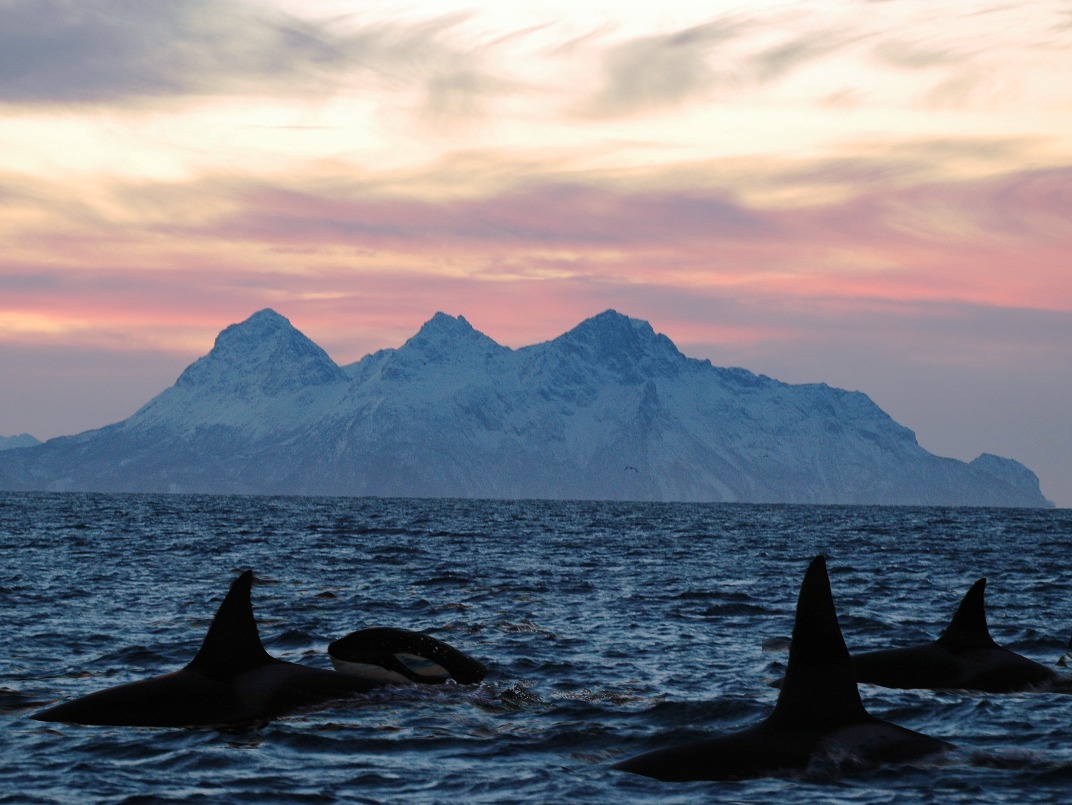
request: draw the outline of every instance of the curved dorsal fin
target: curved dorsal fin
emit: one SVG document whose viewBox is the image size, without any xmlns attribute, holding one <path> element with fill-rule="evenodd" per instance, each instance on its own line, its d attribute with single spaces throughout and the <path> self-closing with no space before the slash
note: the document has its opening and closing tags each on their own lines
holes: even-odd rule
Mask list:
<svg viewBox="0 0 1072 805">
<path fill-rule="evenodd" d="M 837 725 L 855 722 L 868 717 L 859 695 L 852 663 L 838 623 L 827 573 L 825 556 L 816 556 L 809 566 L 800 589 L 787 669 L 775 709 L 770 719 L 783 725 L 806 729 L 826 729 Z"/>
<path fill-rule="evenodd" d="M 253 614 L 251 602 L 252 570 L 246 570 L 231 585 L 211 624 L 198 653 L 187 667 L 216 678 L 232 676 L 243 671 L 275 661 L 263 648 Z"/>
<path fill-rule="evenodd" d="M 996 645 L 989 632 L 987 624 L 984 599 L 986 578 L 977 580 L 963 598 L 949 625 L 936 642 L 950 648 L 976 648 L 991 647 Z"/>
</svg>

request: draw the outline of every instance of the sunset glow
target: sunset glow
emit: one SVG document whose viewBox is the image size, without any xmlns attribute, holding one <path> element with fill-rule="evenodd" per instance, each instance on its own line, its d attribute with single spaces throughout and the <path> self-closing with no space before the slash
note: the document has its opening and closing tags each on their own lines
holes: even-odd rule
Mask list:
<svg viewBox="0 0 1072 805">
<path fill-rule="evenodd" d="M 688 354 L 798 382 L 821 381 L 866 392 L 934 452 L 967 460 L 988 451 L 1018 459 L 1039 473 L 1046 496 L 1072 506 L 1072 357 L 1072 15 L 1057 0 L 1022 4 L 835 1 L 810 3 L 508 4 L 187 1 L 119 6 L 105 1 L 0 0 L 0 115 L 0 435 L 56 436 L 116 422 L 160 391 L 229 324 L 272 306 L 344 365 L 375 349 L 398 346 L 438 310 L 463 316 L 492 338 L 513 348 L 549 339 L 608 307 L 649 321 Z M 82 405 L 55 401 L 77 354 Z"/>
</svg>

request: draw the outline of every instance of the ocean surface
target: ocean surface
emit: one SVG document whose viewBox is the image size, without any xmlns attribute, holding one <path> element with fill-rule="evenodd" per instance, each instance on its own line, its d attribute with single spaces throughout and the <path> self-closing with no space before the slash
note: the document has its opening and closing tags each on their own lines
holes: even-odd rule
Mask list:
<svg viewBox="0 0 1072 805">
<path fill-rule="evenodd" d="M 940 762 L 849 771 L 826 768 L 784 777 L 727 783 L 663 783 L 615 771 L 611 764 L 639 752 L 750 726 L 768 714 L 778 694 L 768 683 L 782 674 L 800 580 L 811 557 L 826 553 L 842 630 L 852 651 L 903 645 L 937 638 L 973 580 L 986 575 L 990 630 L 998 642 L 1051 667 L 1063 656 L 1072 632 L 1072 511 L 977 509 L 530 502 L 0 493 L 0 802 L 693 803 L 697 802 L 872 803 L 1072 802 L 1072 696 L 1040 693 L 996 695 L 861 688 L 865 706 L 875 715 L 954 743 L 960 748 Z M 270 654 L 327 668 L 326 644 L 357 628 L 381 624 L 425 631 L 479 658 L 492 670 L 477 686 L 395 687 L 293 714 L 243 730 L 92 727 L 39 723 L 28 716 L 55 701 L 179 668 L 191 659 L 231 581 L 245 568 L 254 569 L 253 607 Z"/>
</svg>

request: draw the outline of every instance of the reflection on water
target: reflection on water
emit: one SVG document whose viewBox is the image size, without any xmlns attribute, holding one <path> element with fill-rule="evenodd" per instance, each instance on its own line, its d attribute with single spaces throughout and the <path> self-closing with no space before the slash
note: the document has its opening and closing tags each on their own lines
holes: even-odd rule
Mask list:
<svg viewBox="0 0 1072 805">
<path fill-rule="evenodd" d="M 957 743 L 961 750 L 940 767 L 875 769 L 856 776 L 669 785 L 611 771 L 612 762 L 643 750 L 740 728 L 764 718 L 777 694 L 767 684 L 782 674 L 799 581 L 811 556 L 825 552 L 846 642 L 857 651 L 936 638 L 973 580 L 986 575 L 991 632 L 998 642 L 1050 666 L 1063 655 L 1072 631 L 1072 511 L 1018 510 L 149 496 L 0 494 L 0 718 L 0 797 L 19 802 L 286 800 L 365 802 L 695 802 L 698 798 L 753 802 L 1055 802 L 1072 787 L 1071 696 L 1028 694 L 1000 696 L 863 688 L 864 703 L 876 715 Z M 490 676 L 479 686 L 394 688 L 297 714 L 248 731 L 95 728 L 37 723 L 26 716 L 46 703 L 177 668 L 191 659 L 233 576 L 249 567 L 255 569 L 254 607 L 268 651 L 285 659 L 328 667 L 328 642 L 365 626 L 396 626 L 428 632 L 486 662 Z"/>
</svg>

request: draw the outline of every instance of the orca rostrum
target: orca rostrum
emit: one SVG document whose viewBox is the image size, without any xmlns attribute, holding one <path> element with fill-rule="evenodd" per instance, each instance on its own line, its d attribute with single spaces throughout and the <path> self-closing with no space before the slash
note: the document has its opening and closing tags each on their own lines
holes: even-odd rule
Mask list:
<svg viewBox="0 0 1072 805">
<path fill-rule="evenodd" d="M 761 723 L 744 731 L 645 753 L 614 765 L 617 769 L 666 781 L 733 780 L 805 771 L 811 766 L 827 763 L 875 764 L 909 762 L 953 748 L 951 744 L 870 716 L 861 702 L 850 658 L 836 616 L 824 556 L 818 556 L 810 563 L 800 589 L 786 675 L 774 711 Z"/>
<path fill-rule="evenodd" d="M 944 633 L 935 641 L 919 646 L 871 651 L 854 655 L 852 659 L 857 681 L 890 688 L 911 689 L 959 689 L 995 693 L 1036 690 L 1042 691 L 1072 693 L 1072 679 L 997 644 L 988 630 L 984 599 L 986 579 L 981 577 L 966 593 Z"/>
<path fill-rule="evenodd" d="M 210 626 L 200 650 L 189 664 L 175 672 L 98 691 L 44 710 L 31 716 L 37 720 L 94 725 L 156 726 L 160 727 L 226 725 L 261 722 L 300 707 L 368 691 L 385 683 L 280 660 L 269 655 L 261 643 L 251 604 L 252 570 L 243 572 L 232 584 Z"/>
</svg>

